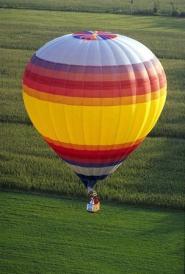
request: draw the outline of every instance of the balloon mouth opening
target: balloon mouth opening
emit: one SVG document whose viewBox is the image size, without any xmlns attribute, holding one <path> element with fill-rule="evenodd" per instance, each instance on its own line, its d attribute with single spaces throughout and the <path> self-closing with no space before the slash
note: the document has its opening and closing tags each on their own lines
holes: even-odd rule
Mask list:
<svg viewBox="0 0 185 274">
<path fill-rule="evenodd" d="M 113 39 L 117 37 L 117 34 L 111 33 L 112 32 L 98 31 L 81 31 L 83 32 L 79 32 L 73 33 L 73 37 L 78 39 L 87 40 L 93 41 L 94 40 L 106 40 Z"/>
<path fill-rule="evenodd" d="M 80 179 L 86 188 L 90 188 L 94 189 L 93 188 L 97 182 L 97 181 L 105 179 L 108 175 L 94 176 L 89 176 L 77 173 L 76 174 Z"/>
</svg>

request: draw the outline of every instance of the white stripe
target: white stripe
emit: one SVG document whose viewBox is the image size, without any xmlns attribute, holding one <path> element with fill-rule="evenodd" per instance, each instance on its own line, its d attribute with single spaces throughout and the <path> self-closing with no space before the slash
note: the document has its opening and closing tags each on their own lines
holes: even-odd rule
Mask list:
<svg viewBox="0 0 185 274">
<path fill-rule="evenodd" d="M 46 44 L 37 51 L 36 54 L 39 58 L 52 62 L 75 65 L 92 66 L 110 66 L 123 65 L 134 64 L 142 62 L 148 61 L 154 58 L 154 54 L 146 47 L 142 44 L 133 39 L 119 34 L 117 38 L 104 40 L 85 40 L 74 38 L 71 33 L 57 38 L 53 40 Z"/>
<path fill-rule="evenodd" d="M 113 173 L 121 164 L 121 163 L 118 164 L 114 166 L 102 167 L 99 168 L 95 167 L 83 167 L 74 165 L 67 163 L 73 171 L 79 174 L 81 174 L 89 176 L 95 176 L 108 175 Z"/>
</svg>

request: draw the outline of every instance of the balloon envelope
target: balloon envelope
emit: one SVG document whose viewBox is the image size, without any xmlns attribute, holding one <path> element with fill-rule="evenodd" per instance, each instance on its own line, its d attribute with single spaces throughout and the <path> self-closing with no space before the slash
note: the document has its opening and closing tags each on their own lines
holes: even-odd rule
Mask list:
<svg viewBox="0 0 185 274">
<path fill-rule="evenodd" d="M 157 122 L 163 108 L 166 97 L 166 77 L 161 64 L 154 54 L 145 46 L 133 39 L 121 35 L 98 31 L 87 31 L 62 36 L 51 41 L 43 46 L 35 53 L 26 67 L 23 79 L 23 96 L 26 109 L 33 124 L 46 141 L 83 181 L 87 185 L 93 186 L 98 179 L 102 179 L 113 173 L 128 156 L 133 151 L 138 147 Z"/>
</svg>

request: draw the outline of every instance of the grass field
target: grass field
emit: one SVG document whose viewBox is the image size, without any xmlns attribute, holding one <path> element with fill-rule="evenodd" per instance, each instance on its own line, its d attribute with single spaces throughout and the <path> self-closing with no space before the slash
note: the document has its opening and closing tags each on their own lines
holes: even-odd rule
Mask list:
<svg viewBox="0 0 185 274">
<path fill-rule="evenodd" d="M 185 146 L 185 100 L 184 90 L 185 82 L 184 72 L 185 64 L 185 45 L 184 26 L 185 20 L 167 17 L 148 17 L 106 14 L 84 13 L 75 13 L 48 11 L 1 9 L 1 31 L 0 36 L 1 76 L 0 91 L 1 95 L 0 112 L 1 141 L 0 148 L 0 185 L 4 188 L 17 188 L 29 190 L 37 190 L 68 195 L 86 196 L 83 186 L 67 167 L 51 151 L 32 127 L 24 109 L 21 93 L 21 76 L 26 63 L 37 48 L 47 41 L 63 34 L 85 29 L 107 29 L 111 31 L 127 35 L 139 40 L 152 49 L 161 60 L 167 73 L 168 85 L 168 96 L 166 106 L 156 127 L 144 143 L 123 165 L 112 177 L 96 186 L 102 198 L 130 203 L 173 207 L 181 209 L 184 205 L 184 182 L 185 174 L 184 170 Z"/>
<path fill-rule="evenodd" d="M 101 213 L 94 215 L 88 214 L 81 209 L 85 206 L 85 202 L 26 194 L 6 193 L 1 192 L 0 195 L 0 208 L 2 213 L 0 217 L 1 226 L 0 227 L 0 245 L 1 249 L 0 264 L 0 273 L 3 274 L 53 273 L 73 273 L 77 274 L 82 273 L 100 274 L 104 273 L 109 274 L 150 274 L 183 274 L 183 213 L 180 211 L 174 211 L 148 210 L 140 208 L 121 206 L 114 204 L 104 204 Z"/>
<path fill-rule="evenodd" d="M 181 15 L 185 16 L 185 2 L 182 0 L 176 0 L 172 1 L 168 0 L 121 0 L 100 0 L 102 1 L 94 0 L 67 0 L 69 1 L 63 0 L 47 0 L 43 1 L 39 0 L 31 0 L 33 1 L 25 0 L 0 0 L 0 7 L 9 8 L 16 8 L 23 9 L 21 8 L 32 9 L 56 10 L 69 11 L 102 12 L 122 14 L 146 14 L 146 15 L 159 13 L 160 14 L 174 15 L 176 16 Z"/>
</svg>

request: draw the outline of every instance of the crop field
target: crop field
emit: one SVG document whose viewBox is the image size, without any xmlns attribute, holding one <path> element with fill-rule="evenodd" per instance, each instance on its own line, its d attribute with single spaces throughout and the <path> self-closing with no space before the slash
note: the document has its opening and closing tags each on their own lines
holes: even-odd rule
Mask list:
<svg viewBox="0 0 185 274">
<path fill-rule="evenodd" d="M 182 0 L 121 0 L 86 0 L 44 0 L 46 1 L 38 0 L 31 0 L 33 1 L 25 0 L 0 0 L 0 7 L 7 8 L 12 8 L 21 9 L 25 8 L 28 9 L 51 10 L 71 11 L 94 12 L 110 13 L 123 14 L 141 14 L 145 15 L 158 14 L 162 14 L 176 16 L 185 16 L 185 2 Z"/>
<path fill-rule="evenodd" d="M 0 147 L 0 185 L 4 188 L 15 188 L 27 190 L 36 190 L 63 194 L 71 196 L 86 196 L 85 189 L 78 179 L 68 168 L 47 146 L 32 126 L 24 109 L 21 92 L 21 77 L 26 63 L 34 52 L 38 48 L 47 41 L 63 34 L 85 29 L 103 29 L 127 35 L 140 41 L 150 48 L 160 59 L 166 71 L 168 82 L 168 97 L 163 113 L 156 127 L 138 150 L 130 156 L 114 175 L 108 179 L 97 184 L 97 189 L 103 199 L 116 200 L 122 202 L 134 204 L 141 204 L 179 208 L 184 207 L 184 192 L 185 124 L 185 96 L 184 92 L 185 80 L 184 74 L 185 62 L 185 43 L 184 28 L 185 20 L 168 17 L 142 17 L 123 15 L 45 11 L 9 9 L 1 9 L 1 30 L 0 39 L 1 73 L 0 132 L 1 140 Z"/>
<path fill-rule="evenodd" d="M 173 211 L 149 210 L 138 208 L 113 204 L 104 204 L 101 213 L 94 215 L 88 214 L 82 209 L 85 205 L 85 202 L 58 198 L 26 194 L 6 193 L 0 192 L 0 209 L 2 213 L 0 217 L 0 235 L 0 244 L 2 252 L 0 258 L 0 273 L 3 274 L 37 273 L 41 274 L 52 273 L 80 274 L 84 273 L 97 274 L 119 274 L 126 273 L 133 274 L 137 273 L 148 274 L 183 274 L 183 211 Z"/>
</svg>

